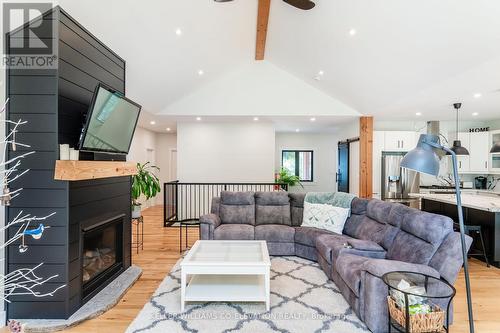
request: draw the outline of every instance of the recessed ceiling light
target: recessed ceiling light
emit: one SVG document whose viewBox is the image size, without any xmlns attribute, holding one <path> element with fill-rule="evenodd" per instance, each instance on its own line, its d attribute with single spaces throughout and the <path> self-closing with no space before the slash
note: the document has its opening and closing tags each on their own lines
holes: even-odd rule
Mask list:
<svg viewBox="0 0 500 333">
<path fill-rule="evenodd" d="M 420 112 L 416 112 L 415 114 L 416 116 L 420 116 L 423 114 Z"/>
<path fill-rule="evenodd" d="M 311 117 L 310 120 L 312 122 L 316 121 L 316 118 L 315 117 Z"/>
<path fill-rule="evenodd" d="M 352 28 L 349 30 L 349 35 L 353 36 L 356 35 L 357 32 L 356 29 Z"/>
<path fill-rule="evenodd" d="M 322 70 L 321 69 L 318 73 L 319 76 L 323 76 L 324 75 L 324 71 Z"/>
<path fill-rule="evenodd" d="M 479 98 L 483 95 L 480 93 L 476 93 L 472 96 L 475 98 Z"/>
<path fill-rule="evenodd" d="M 154 121 L 150 121 L 151 126 L 152 125 L 155 125 L 157 123 Z"/>
<path fill-rule="evenodd" d="M 166 128 L 166 131 L 171 131 L 171 128 Z"/>
<path fill-rule="evenodd" d="M 198 121 L 201 121 L 202 118 L 200 117 L 196 117 L 197 122 Z"/>
<path fill-rule="evenodd" d="M 200 69 L 199 71 L 198 69 L 198 75 L 200 76 L 204 75 L 204 71 Z"/>
<path fill-rule="evenodd" d="M 179 28 L 178 28 L 175 30 L 175 34 L 178 36 L 182 35 L 182 30 Z"/>
<path fill-rule="evenodd" d="M 473 111 L 472 116 L 477 116 L 480 114 L 478 112 L 474 112 Z"/>
<path fill-rule="evenodd" d="M 258 121 L 260 119 L 258 117 L 254 117 L 253 119 L 254 121 Z"/>
<path fill-rule="evenodd" d="M 296 132 L 300 132 L 300 129 L 298 128 L 294 131 Z"/>
</svg>

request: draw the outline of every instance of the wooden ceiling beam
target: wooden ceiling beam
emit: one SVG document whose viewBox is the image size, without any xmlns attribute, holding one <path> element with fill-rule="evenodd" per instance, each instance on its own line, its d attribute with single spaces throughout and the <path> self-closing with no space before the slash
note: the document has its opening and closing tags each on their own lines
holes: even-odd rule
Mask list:
<svg viewBox="0 0 500 333">
<path fill-rule="evenodd" d="M 255 60 L 264 60 L 266 42 L 269 17 L 270 9 L 270 4 L 271 0 L 258 0 L 258 7 L 257 28 L 256 41 Z"/>
</svg>

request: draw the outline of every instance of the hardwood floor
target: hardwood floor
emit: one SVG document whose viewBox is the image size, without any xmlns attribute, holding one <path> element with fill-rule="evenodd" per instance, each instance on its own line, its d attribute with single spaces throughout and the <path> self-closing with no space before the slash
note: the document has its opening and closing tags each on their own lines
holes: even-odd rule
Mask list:
<svg viewBox="0 0 500 333">
<path fill-rule="evenodd" d="M 133 263 L 143 268 L 143 275 L 116 306 L 104 314 L 92 320 L 87 321 L 66 331 L 74 333 L 86 333 L 90 332 L 105 333 L 124 332 L 130 323 L 136 316 L 171 268 L 179 258 L 179 228 L 163 228 L 161 206 L 155 206 L 144 211 L 145 234 L 144 239 L 144 250 L 140 251 L 137 256 L 134 251 Z M 500 333 L 500 316 L 498 312 L 498 305 L 500 298 L 500 270 L 496 268 L 487 268 L 481 261 L 471 259 L 470 263 L 472 291 L 473 295 L 476 332 L 481 333 Z M 451 333 L 468 332 L 467 313 L 463 275 L 460 275 L 456 283 L 457 293 L 455 300 L 455 321 L 451 328 Z M 194 242 L 198 236 L 197 228 L 192 228 L 189 233 L 190 243 Z"/>
</svg>

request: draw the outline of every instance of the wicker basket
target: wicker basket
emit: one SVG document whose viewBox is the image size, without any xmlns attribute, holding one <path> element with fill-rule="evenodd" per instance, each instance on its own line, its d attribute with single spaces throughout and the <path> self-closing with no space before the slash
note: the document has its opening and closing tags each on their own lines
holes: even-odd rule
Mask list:
<svg viewBox="0 0 500 333">
<path fill-rule="evenodd" d="M 432 312 L 425 314 L 410 314 L 410 329 L 407 331 L 413 333 L 436 332 L 444 332 L 445 312 L 439 306 L 432 304 Z M 388 304 L 390 317 L 402 327 L 406 329 L 406 315 L 405 308 L 400 308 L 392 297 L 388 296 Z"/>
</svg>

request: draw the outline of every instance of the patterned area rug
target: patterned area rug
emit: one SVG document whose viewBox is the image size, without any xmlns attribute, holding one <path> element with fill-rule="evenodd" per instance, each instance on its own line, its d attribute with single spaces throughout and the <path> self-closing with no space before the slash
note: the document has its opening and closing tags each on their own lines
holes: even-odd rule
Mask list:
<svg viewBox="0 0 500 333">
<path fill-rule="evenodd" d="M 325 332 L 346 333 L 369 332 L 365 325 L 359 320 L 347 303 L 334 283 L 328 279 L 317 263 L 296 257 L 273 257 L 271 269 L 271 311 L 266 313 L 264 303 L 187 303 L 185 312 L 180 313 L 180 260 L 174 267 L 126 331 L 128 333 L 151 332 L 190 332 L 195 333 L 264 332 L 298 333 L 303 332 Z"/>
</svg>

